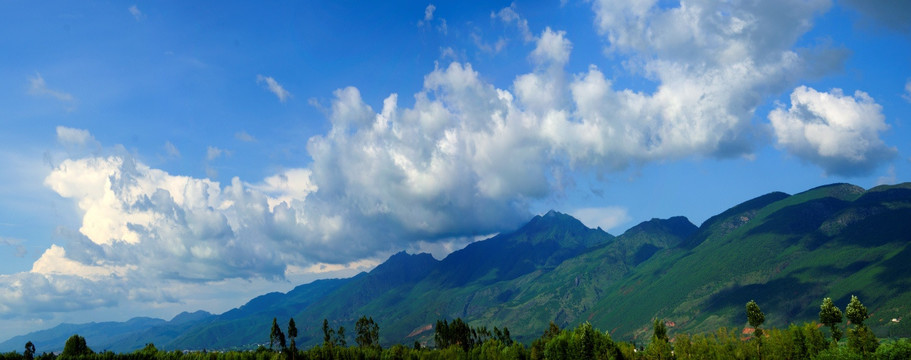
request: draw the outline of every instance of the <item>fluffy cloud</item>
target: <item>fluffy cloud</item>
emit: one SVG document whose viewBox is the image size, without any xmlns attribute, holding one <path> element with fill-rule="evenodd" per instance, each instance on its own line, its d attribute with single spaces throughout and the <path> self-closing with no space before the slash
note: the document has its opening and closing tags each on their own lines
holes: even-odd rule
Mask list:
<svg viewBox="0 0 911 360">
<path fill-rule="evenodd" d="M 68 274 L 91 278 L 103 275 L 128 276 L 134 265 L 156 278 L 167 278 L 210 281 L 238 277 L 282 277 L 286 264 L 306 264 L 308 239 L 320 237 L 319 217 L 305 218 L 299 209 L 307 195 L 315 187 L 308 185 L 308 172 L 289 171 L 276 177 L 294 182 L 289 184 L 271 178 L 261 185 L 244 184 L 236 178 L 225 188 L 211 180 L 172 175 L 149 167 L 125 155 L 106 156 L 63 161 L 46 179 L 45 184 L 64 198 L 73 199 L 82 214 L 82 225 L 78 230 L 87 241 L 71 243 L 77 253 L 73 256 L 61 248 L 51 247 L 34 266 L 33 272 L 48 274 Z M 266 196 L 263 191 L 268 191 L 277 197 Z"/>
<path fill-rule="evenodd" d="M 292 96 L 290 92 L 285 89 L 282 85 L 277 82 L 274 78 L 261 75 L 257 75 L 257 83 L 265 85 L 267 90 L 271 92 L 278 97 L 279 101 L 283 103 Z"/>
<path fill-rule="evenodd" d="M 98 282 L 83 277 L 71 275 L 47 275 L 29 272 L 10 275 L 0 275 L 0 285 L 5 289 L 0 294 L 0 318 L 11 318 L 23 313 L 28 314 L 42 314 L 90 309 L 115 305 L 119 299 L 128 298 L 120 281 Z"/>
<path fill-rule="evenodd" d="M 795 89 L 790 95 L 791 107 L 786 110 L 781 106 L 769 113 L 769 118 L 776 134 L 778 145 L 800 158 L 820 166 L 828 173 L 847 176 L 871 173 L 880 163 L 895 155 L 896 149 L 886 146 L 879 137 L 879 133 L 889 128 L 885 122 L 881 107 L 867 94 L 859 90 L 852 96 L 843 94 L 841 89 L 834 89 L 830 92 L 819 92 L 814 89 L 802 86 Z"/>
</svg>

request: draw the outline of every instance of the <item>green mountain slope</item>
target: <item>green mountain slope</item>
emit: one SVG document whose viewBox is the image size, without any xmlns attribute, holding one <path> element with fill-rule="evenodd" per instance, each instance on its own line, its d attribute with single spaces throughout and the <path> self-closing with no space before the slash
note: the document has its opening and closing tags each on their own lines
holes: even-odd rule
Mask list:
<svg viewBox="0 0 911 360">
<path fill-rule="evenodd" d="M 673 321 L 679 329 L 693 331 L 707 331 L 722 326 L 743 326 L 746 322 L 743 312 L 743 305 L 753 298 L 764 308 L 769 326 L 783 326 L 790 322 L 815 321 L 821 299 L 829 295 L 843 308 L 851 294 L 857 294 L 875 313 L 871 324 L 880 334 L 888 333 L 891 318 L 907 315 L 911 310 L 905 305 L 909 299 L 907 266 L 911 261 L 909 245 L 911 230 L 911 191 L 905 186 L 864 191 L 852 185 L 836 184 L 785 197 L 771 194 L 743 204 L 704 223 L 686 251 L 671 252 L 667 257 L 644 263 L 614 287 L 597 305 L 603 309 L 592 319 L 599 324 L 612 324 L 621 335 L 642 338 L 648 333 L 648 320 L 658 317 Z"/>
</svg>

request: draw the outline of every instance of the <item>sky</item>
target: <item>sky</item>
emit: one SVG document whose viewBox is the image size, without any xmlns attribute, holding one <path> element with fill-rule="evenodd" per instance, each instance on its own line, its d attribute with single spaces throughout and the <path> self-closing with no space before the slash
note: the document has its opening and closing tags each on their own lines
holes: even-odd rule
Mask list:
<svg viewBox="0 0 911 360">
<path fill-rule="evenodd" d="M 471 242 L 513 229 L 552 208 L 617 235 L 644 220 L 684 215 L 696 225 L 738 203 L 774 191 L 795 193 L 828 183 L 849 182 L 865 188 L 909 181 L 911 164 L 911 3 L 884 0 L 656 1 L 625 0 L 557 1 L 411 1 L 201 2 L 17 1 L 0 1 L 0 207 L 0 340 L 67 322 L 122 321 L 139 315 L 169 319 L 181 311 L 223 312 L 269 291 L 284 291 L 318 278 L 350 276 L 368 270 L 397 251 L 429 252 L 439 259 Z"/>
</svg>

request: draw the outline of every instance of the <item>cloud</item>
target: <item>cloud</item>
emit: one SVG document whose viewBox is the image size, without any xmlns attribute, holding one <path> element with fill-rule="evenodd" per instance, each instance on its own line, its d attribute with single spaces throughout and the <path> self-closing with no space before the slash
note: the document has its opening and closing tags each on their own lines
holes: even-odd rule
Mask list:
<svg viewBox="0 0 911 360">
<path fill-rule="evenodd" d="M 10 238 L 0 237 L 0 245 L 6 245 L 11 247 L 15 249 L 15 256 L 21 258 L 27 253 L 27 249 L 22 245 L 22 240 Z"/>
<path fill-rule="evenodd" d="M 46 96 L 54 98 L 61 102 L 65 103 L 69 111 L 73 110 L 76 100 L 74 96 L 68 93 L 48 88 L 47 84 L 41 74 L 36 72 L 34 77 L 29 78 L 29 83 L 28 94 L 35 96 Z"/>
<path fill-rule="evenodd" d="M 434 12 L 436 8 L 433 4 L 429 4 L 425 9 L 424 14 L 424 18 L 418 22 L 418 26 L 423 26 L 433 20 L 434 16 Z"/>
<path fill-rule="evenodd" d="M 229 156 L 233 153 L 231 151 L 212 146 L 207 146 L 206 159 L 208 161 L 212 161 L 222 156 Z"/>
<path fill-rule="evenodd" d="M 39 314 L 66 312 L 112 306 L 116 304 L 119 299 L 128 299 L 122 284 L 116 281 L 102 283 L 90 280 L 82 277 L 70 275 L 47 275 L 29 272 L 24 272 L 10 275 L 0 275 L 0 284 L 5 290 L 0 293 L 0 318 L 9 318 L 23 316 L 35 316 Z"/>
<path fill-rule="evenodd" d="M 146 275 L 159 279 L 180 279 L 192 281 L 214 281 L 232 278 L 264 277 L 269 278 L 281 277 L 287 264 L 306 265 L 304 246 L 315 244 L 306 240 L 319 230 L 319 215 L 308 220 L 299 210 L 308 194 L 308 172 L 287 171 L 281 175 L 284 179 L 292 179 L 291 183 L 269 180 L 259 185 L 246 184 L 235 178 L 225 187 L 211 180 L 171 175 L 163 171 L 151 168 L 124 154 L 62 161 L 45 180 L 45 184 L 59 195 L 75 202 L 82 216 L 79 233 L 66 250 L 54 245 L 34 265 L 32 272 L 50 275 L 72 275 L 93 279 L 107 276 L 132 277 Z M 311 262 L 322 259 L 311 256 Z"/>
<path fill-rule="evenodd" d="M 291 93 L 282 87 L 276 80 L 271 77 L 267 77 L 262 75 L 257 75 L 257 83 L 265 85 L 268 90 L 277 96 L 280 102 L 284 103 L 288 98 L 292 97 Z"/>
<path fill-rule="evenodd" d="M 523 18 L 518 14 L 516 4 L 514 2 L 508 7 L 503 8 L 497 12 L 491 14 L 491 18 L 499 18 L 503 23 L 508 24 L 515 23 L 515 25 L 519 31 L 522 38 L 525 42 L 531 42 L 535 40 L 535 38 L 532 32 L 529 28 L 527 19 Z"/>
<path fill-rule="evenodd" d="M 879 177 L 878 178 L 876 184 L 879 185 L 887 185 L 896 184 L 897 180 L 897 177 L 894 165 L 890 165 L 887 171 L 887 173 Z"/>
<path fill-rule="evenodd" d="M 168 156 L 174 158 L 178 158 L 182 157 L 180 152 L 174 144 L 169 141 L 166 141 L 164 148 Z"/>
<path fill-rule="evenodd" d="M 632 220 L 628 213 L 628 209 L 621 207 L 600 207 L 596 208 L 580 208 L 569 213 L 573 216 L 578 219 L 587 226 L 594 228 L 599 227 L 605 231 L 609 231 Z"/>
<path fill-rule="evenodd" d="M 820 92 L 805 86 L 799 86 L 790 95 L 791 106 L 787 109 L 782 105 L 770 112 L 769 118 L 774 129 L 778 146 L 798 157 L 821 167 L 829 174 L 845 176 L 853 176 L 871 173 L 875 168 L 896 154 L 896 149 L 887 146 L 879 137 L 880 132 L 888 130 L 889 126 L 885 123 L 882 108 L 866 93 L 858 90 L 852 95 L 844 95 L 841 89 L 834 89 L 829 92 Z"/>
<path fill-rule="evenodd" d="M 68 146 L 79 146 L 98 145 L 97 141 L 94 138 L 87 130 L 71 128 L 63 126 L 57 126 L 56 128 L 57 140 L 60 144 Z"/>
<path fill-rule="evenodd" d="M 548 26 L 537 41 L 537 45 L 531 55 L 536 63 L 543 64 L 552 62 L 561 66 L 567 64 L 572 48 L 572 44 L 566 37 L 565 31 L 552 31 Z"/>
<path fill-rule="evenodd" d="M 256 138 L 251 135 L 245 131 L 240 131 L 235 133 L 235 138 L 243 142 L 257 142 Z"/>
<path fill-rule="evenodd" d="M 901 32 L 911 33 L 911 3 L 904 1 L 876 0 L 846 0 L 845 3 L 855 8 L 866 17 L 862 20 L 866 25 L 886 28 Z"/>
<path fill-rule="evenodd" d="M 144 14 L 140 11 L 136 5 L 134 4 L 128 8 L 129 13 L 138 21 L 140 21 L 144 18 Z"/>
<path fill-rule="evenodd" d="M 436 5 L 430 4 L 425 8 L 423 19 L 417 22 L 417 26 L 422 28 L 426 27 L 430 27 L 435 17 L 434 13 L 436 9 Z M 437 29 L 440 33 L 447 34 L 448 32 L 448 27 L 447 23 L 445 19 L 440 18 L 438 22 Z"/>
<path fill-rule="evenodd" d="M 911 79 L 909 79 L 906 83 L 904 88 L 905 92 L 902 96 L 906 101 L 911 102 Z"/>
</svg>

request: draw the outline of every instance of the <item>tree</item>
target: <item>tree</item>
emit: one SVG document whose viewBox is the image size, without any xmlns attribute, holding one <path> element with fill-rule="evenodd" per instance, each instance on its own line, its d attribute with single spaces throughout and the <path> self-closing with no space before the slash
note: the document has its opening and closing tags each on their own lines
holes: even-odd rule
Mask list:
<svg viewBox="0 0 911 360">
<path fill-rule="evenodd" d="M 324 346 L 328 347 L 333 345 L 334 330 L 329 327 L 328 324 L 328 320 L 326 319 L 325 318 L 322 326 L 322 330 L 324 335 Z"/>
<path fill-rule="evenodd" d="M 340 326 L 336 334 L 337 334 L 336 344 L 337 344 L 342 347 L 346 347 L 347 346 L 344 326 Z"/>
<path fill-rule="evenodd" d="M 378 336 L 379 328 L 378 326 L 371 317 L 362 316 L 356 323 L 356 342 L 359 347 L 369 347 L 378 346 Z"/>
<path fill-rule="evenodd" d="M 653 341 L 656 340 L 661 341 L 668 342 L 669 339 L 667 333 L 667 329 L 665 323 L 660 319 L 656 318 L 654 322 L 653 331 Z"/>
<path fill-rule="evenodd" d="M 670 359 L 672 355 L 668 337 L 666 325 L 662 319 L 656 318 L 653 327 L 653 334 L 651 342 L 646 350 L 646 356 L 649 358 L 666 359 Z"/>
<path fill-rule="evenodd" d="M 507 327 L 504 327 L 502 331 L 496 327 L 494 327 L 493 336 L 494 338 L 502 343 L 507 347 L 512 345 L 513 341 L 511 338 L 510 333 Z"/>
<path fill-rule="evenodd" d="M 85 339 L 77 334 L 73 334 L 65 343 L 63 351 L 60 356 L 61 358 L 78 357 L 76 356 L 90 355 L 94 353 L 87 345 Z"/>
<path fill-rule="evenodd" d="M 867 309 L 856 296 L 852 295 L 851 300 L 846 309 L 846 315 L 848 319 L 855 327 L 848 332 L 849 342 L 849 346 L 856 351 L 859 352 L 866 358 L 868 353 L 874 352 L 879 345 L 876 337 L 873 333 L 863 322 L 869 317 Z"/>
<path fill-rule="evenodd" d="M 293 318 L 290 318 L 288 325 L 288 337 L 290 340 L 290 347 L 291 357 L 293 360 L 297 351 L 296 347 L 295 338 L 298 334 L 297 330 L 296 325 Z"/>
<path fill-rule="evenodd" d="M 849 303 L 846 309 L 846 316 L 850 322 L 856 326 L 863 326 L 864 321 L 869 317 L 868 313 L 866 308 L 855 295 L 852 295 Z"/>
<path fill-rule="evenodd" d="M 762 357 L 761 349 L 763 332 L 760 327 L 765 320 L 765 316 L 758 305 L 753 299 L 746 304 L 746 311 L 749 324 L 754 328 L 754 332 L 753 336 L 757 343 L 757 349 L 760 360 Z"/>
<path fill-rule="evenodd" d="M 26 360 L 33 360 L 36 350 L 34 344 L 30 341 L 28 341 L 25 345 L 25 347 L 24 356 Z"/>
<path fill-rule="evenodd" d="M 270 349 L 273 347 L 274 343 L 278 342 L 282 351 L 286 346 L 286 342 L 285 337 L 277 323 L 277 319 L 273 317 L 273 322 L 270 334 Z"/>
<path fill-rule="evenodd" d="M 843 316 L 839 308 L 835 306 L 830 297 L 825 297 L 820 308 L 819 319 L 821 323 L 830 328 L 833 339 L 833 345 L 836 346 L 842 335 L 841 329 L 836 325 L 842 322 Z"/>
<path fill-rule="evenodd" d="M 140 349 L 134 352 L 137 354 L 140 354 L 148 356 L 150 358 L 154 358 L 158 351 L 154 344 L 152 343 L 147 343 L 143 349 Z"/>
</svg>

